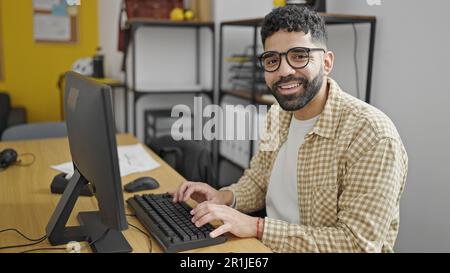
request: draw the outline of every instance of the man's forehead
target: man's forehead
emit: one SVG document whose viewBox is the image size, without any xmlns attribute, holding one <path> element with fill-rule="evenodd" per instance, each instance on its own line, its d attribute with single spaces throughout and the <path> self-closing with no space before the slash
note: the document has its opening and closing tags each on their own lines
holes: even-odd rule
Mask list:
<svg viewBox="0 0 450 273">
<path fill-rule="evenodd" d="M 279 30 L 266 39 L 265 44 L 265 50 L 267 51 L 271 50 L 278 51 L 285 51 L 293 47 L 312 47 L 313 45 L 311 38 L 311 33 L 306 34 L 303 32 L 294 32 L 296 31 L 289 32 L 286 30 Z"/>
</svg>

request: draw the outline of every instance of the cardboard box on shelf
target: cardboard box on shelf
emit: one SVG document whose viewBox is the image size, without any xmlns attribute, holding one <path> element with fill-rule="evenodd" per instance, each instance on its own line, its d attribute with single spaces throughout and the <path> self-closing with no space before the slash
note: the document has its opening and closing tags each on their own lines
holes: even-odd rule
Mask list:
<svg viewBox="0 0 450 273">
<path fill-rule="evenodd" d="M 189 3 L 189 9 L 193 11 L 195 20 L 202 22 L 209 22 L 213 20 L 212 11 L 212 0 L 190 0 Z"/>
</svg>

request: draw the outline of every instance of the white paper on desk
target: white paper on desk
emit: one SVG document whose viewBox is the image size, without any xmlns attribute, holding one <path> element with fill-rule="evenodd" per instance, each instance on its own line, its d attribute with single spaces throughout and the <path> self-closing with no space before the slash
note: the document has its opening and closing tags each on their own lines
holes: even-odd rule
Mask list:
<svg viewBox="0 0 450 273">
<path fill-rule="evenodd" d="M 118 149 L 119 160 L 120 164 L 126 164 L 133 168 L 136 168 L 138 172 L 143 172 L 152 170 L 160 166 L 160 164 L 152 158 L 142 146 L 141 144 L 135 144 L 137 145 L 119 146 Z"/>
<path fill-rule="evenodd" d="M 51 166 L 51 168 L 52 168 L 66 174 L 70 174 L 72 175 L 74 171 L 73 168 L 73 163 L 71 162 L 68 162 L 58 165 Z"/>
<path fill-rule="evenodd" d="M 133 173 L 143 172 L 153 170 L 161 165 L 153 159 L 145 150 L 140 144 L 136 144 L 138 145 L 118 146 L 118 152 L 120 173 L 121 177 L 123 177 Z M 67 174 L 73 174 L 73 162 L 67 162 L 62 164 L 52 166 L 50 167 L 54 169 Z"/>
<path fill-rule="evenodd" d="M 52 168 L 63 173 L 70 174 L 68 175 L 72 176 L 74 171 L 73 168 L 73 163 L 71 162 L 67 162 L 59 165 L 54 165 L 50 167 Z M 122 178 L 123 177 L 126 176 L 130 174 L 139 172 L 140 171 L 136 168 L 127 164 L 128 163 L 123 164 L 119 161 L 120 174 Z"/>
</svg>

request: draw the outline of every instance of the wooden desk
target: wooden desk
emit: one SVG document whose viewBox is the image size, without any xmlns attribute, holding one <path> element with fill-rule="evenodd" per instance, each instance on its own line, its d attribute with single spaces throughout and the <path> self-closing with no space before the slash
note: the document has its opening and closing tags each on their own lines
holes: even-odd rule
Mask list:
<svg viewBox="0 0 450 273">
<path fill-rule="evenodd" d="M 43 140 L 10 142 L 0 142 L 0 150 L 7 148 L 14 148 L 19 154 L 26 153 L 33 153 L 36 157 L 34 164 L 28 167 L 13 166 L 0 173 L 0 229 L 16 228 L 31 238 L 39 238 L 45 234 L 45 228 L 61 196 L 50 193 L 50 184 L 53 178 L 58 172 L 48 166 L 70 161 L 70 156 L 67 138 Z M 160 188 L 149 192 L 160 193 L 175 189 L 178 184 L 185 180 L 179 174 L 152 152 L 148 150 L 151 155 L 160 163 L 161 167 L 148 172 L 129 175 L 121 180 L 124 185 L 137 177 L 146 176 L 152 176 L 160 182 Z M 253 238 L 241 239 L 228 234 L 228 241 L 223 244 L 193 250 L 190 252 L 271 252 L 261 242 Z M 129 229 L 123 233 L 135 252 L 149 252 L 149 242 L 146 236 L 130 226 Z M 70 218 L 68 225 L 75 226 L 79 225 L 76 219 L 78 212 L 98 210 L 96 199 L 92 197 L 80 197 Z M 30 243 L 13 232 L 0 233 L 0 246 L 24 244 Z M 129 135 L 118 135 L 118 145 L 127 145 L 139 143 L 136 139 Z M 36 248 L 54 247 L 45 241 L 35 246 L 4 250 L 3 252 L 18 252 Z M 163 252 L 155 240 L 152 240 L 152 252 Z M 133 217 L 128 217 L 129 222 L 145 230 L 138 220 Z M 125 200 L 134 194 L 124 193 Z M 126 214 L 132 213 L 126 208 Z M 55 253 L 64 251 L 51 251 Z M 83 241 L 82 246 L 87 245 Z M 190 205 L 194 204 L 191 199 Z M 29 159 L 24 157 L 24 161 Z M 85 251 L 90 252 L 89 248 Z"/>
</svg>

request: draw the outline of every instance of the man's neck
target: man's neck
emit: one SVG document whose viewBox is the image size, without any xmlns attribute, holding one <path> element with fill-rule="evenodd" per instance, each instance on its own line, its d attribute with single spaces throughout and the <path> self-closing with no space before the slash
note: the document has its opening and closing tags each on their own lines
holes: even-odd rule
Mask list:
<svg viewBox="0 0 450 273">
<path fill-rule="evenodd" d="M 294 112 L 294 117 L 298 120 L 308 120 L 313 118 L 321 114 L 325 106 L 328 97 L 329 87 L 328 82 L 326 77 L 323 82 L 322 86 L 317 94 L 306 106 L 301 109 Z"/>
</svg>

